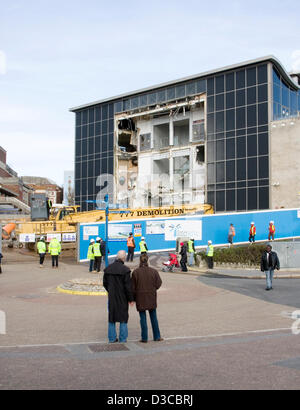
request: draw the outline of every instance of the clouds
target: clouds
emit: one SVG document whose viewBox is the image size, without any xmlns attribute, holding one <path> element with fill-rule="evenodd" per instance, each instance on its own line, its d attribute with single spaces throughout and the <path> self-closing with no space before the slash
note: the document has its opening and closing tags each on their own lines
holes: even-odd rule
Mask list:
<svg viewBox="0 0 300 410">
<path fill-rule="evenodd" d="M 4 51 L 2 50 L 0 50 L 0 75 L 5 75 L 7 71 L 6 55 Z"/>
</svg>

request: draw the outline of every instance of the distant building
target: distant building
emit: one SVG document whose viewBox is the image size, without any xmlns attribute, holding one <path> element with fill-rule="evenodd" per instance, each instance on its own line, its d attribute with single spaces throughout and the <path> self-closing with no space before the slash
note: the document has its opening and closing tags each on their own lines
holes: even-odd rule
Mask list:
<svg viewBox="0 0 300 410">
<path fill-rule="evenodd" d="M 75 201 L 74 181 L 74 171 L 65 171 L 64 174 L 64 178 L 63 197 L 63 203 L 66 205 L 74 205 Z"/>
<path fill-rule="evenodd" d="M 53 181 L 47 178 L 30 176 L 24 176 L 23 175 L 22 180 L 27 186 L 29 186 L 34 193 L 45 193 L 47 197 L 51 200 L 53 204 L 60 204 L 62 203 L 63 195 L 63 191 L 61 187 L 59 186 Z"/>
<path fill-rule="evenodd" d="M 18 176 L 17 172 L 12 169 L 7 163 L 7 152 L 0 146 L 0 195 L 5 196 L 14 197 L 28 205 L 30 201 L 30 194 L 32 191 L 30 187 Z"/>
</svg>

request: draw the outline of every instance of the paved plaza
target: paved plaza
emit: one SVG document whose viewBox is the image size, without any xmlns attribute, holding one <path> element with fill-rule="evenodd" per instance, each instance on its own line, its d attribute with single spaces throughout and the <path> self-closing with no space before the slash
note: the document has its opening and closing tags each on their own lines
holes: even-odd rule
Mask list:
<svg viewBox="0 0 300 410">
<path fill-rule="evenodd" d="M 139 343 L 140 336 L 139 317 L 134 306 L 130 308 L 128 344 L 107 345 L 107 297 L 64 294 L 57 291 L 57 286 L 75 278 L 101 281 L 101 275 L 89 274 L 87 264 L 79 265 L 70 258 L 61 259 L 59 269 L 52 269 L 48 258 L 44 269 L 40 269 L 36 256 L 12 253 L 6 255 L 0 282 L 0 310 L 6 314 L 6 334 L 0 334 L 0 389 L 101 389 L 105 390 L 176 389 L 182 390 L 199 389 L 300 389 L 300 335 L 293 334 L 291 327 L 295 321 L 292 317 L 294 311 L 300 308 L 300 279 L 276 279 L 272 292 L 265 292 L 265 280 L 236 277 L 228 271 L 209 273 L 193 271 L 189 274 L 160 272 L 164 284 L 158 293 L 158 316 L 163 342 Z M 152 264 L 161 267 L 161 256 L 151 256 Z M 137 267 L 137 260 L 130 267 Z"/>
</svg>

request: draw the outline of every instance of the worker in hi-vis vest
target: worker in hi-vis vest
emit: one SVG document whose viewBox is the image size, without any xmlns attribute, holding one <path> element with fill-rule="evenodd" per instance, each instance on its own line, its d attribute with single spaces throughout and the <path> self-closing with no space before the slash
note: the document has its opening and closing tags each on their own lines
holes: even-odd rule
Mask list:
<svg viewBox="0 0 300 410">
<path fill-rule="evenodd" d="M 270 221 L 269 226 L 269 233 L 268 238 L 269 242 L 270 240 L 274 240 L 275 232 L 275 228 L 274 221 Z"/>
<path fill-rule="evenodd" d="M 89 272 L 92 272 L 94 268 L 94 263 L 95 259 L 94 252 L 94 245 L 95 241 L 96 240 L 92 239 L 90 240 L 90 244 L 88 248 L 87 258 L 90 262 L 89 268 Z"/>
<path fill-rule="evenodd" d="M 188 264 L 189 266 L 193 266 L 195 262 L 195 252 L 194 239 L 190 239 L 188 242 L 188 244 L 187 248 L 189 258 L 188 259 Z"/>
<path fill-rule="evenodd" d="M 131 233 L 130 231 L 128 238 L 127 239 L 127 246 L 128 250 L 127 257 L 127 262 L 132 261 L 133 261 L 135 246 L 135 242 L 132 231 Z"/>
<path fill-rule="evenodd" d="M 61 245 L 57 238 L 55 237 L 50 241 L 49 248 L 49 253 L 51 254 L 52 260 L 52 268 L 56 267 L 57 269 L 58 267 L 58 256 L 60 255 L 61 251 Z"/>
<path fill-rule="evenodd" d="M 213 269 L 213 262 L 214 248 L 210 239 L 208 242 L 207 250 L 206 251 L 208 266 L 209 269 Z"/>
<path fill-rule="evenodd" d="M 96 239 L 96 243 L 94 243 L 93 247 L 95 260 L 94 263 L 94 272 L 100 272 L 101 263 L 102 259 L 101 246 L 101 238 L 97 237 Z"/>
<path fill-rule="evenodd" d="M 254 243 L 255 241 L 256 230 L 255 223 L 253 222 L 251 222 L 249 234 L 249 241 L 250 243 Z"/>
<path fill-rule="evenodd" d="M 147 245 L 145 241 L 145 239 L 146 238 L 142 237 L 140 243 L 139 242 L 140 250 L 141 254 L 146 254 L 148 250 Z"/>
<path fill-rule="evenodd" d="M 39 255 L 40 259 L 40 268 L 43 268 L 44 259 L 47 251 L 47 249 L 44 237 L 43 238 L 43 235 L 37 243 L 37 251 Z"/>
</svg>

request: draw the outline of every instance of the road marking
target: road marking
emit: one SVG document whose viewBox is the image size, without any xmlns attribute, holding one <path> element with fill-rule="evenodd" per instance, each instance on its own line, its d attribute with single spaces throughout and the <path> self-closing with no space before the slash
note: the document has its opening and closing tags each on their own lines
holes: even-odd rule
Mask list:
<svg viewBox="0 0 300 410">
<path fill-rule="evenodd" d="M 237 336 L 241 336 L 249 334 L 257 334 L 277 332 L 284 331 L 288 330 L 291 331 L 291 326 L 286 328 L 264 329 L 244 331 L 245 332 L 235 332 L 229 333 L 213 334 L 193 336 L 189 336 L 187 335 L 183 336 L 171 337 L 164 337 L 164 341 L 180 340 L 189 339 L 202 339 L 217 338 Z M 64 346 L 71 346 L 93 344 L 107 344 L 107 340 L 103 341 L 99 341 L 75 342 L 68 342 L 48 344 L 34 344 L 22 345 L 0 346 L 0 349 L 19 348 L 28 348 L 41 347 Z M 139 341 L 139 339 L 135 340 L 128 340 L 128 343 L 135 343 Z"/>
</svg>

